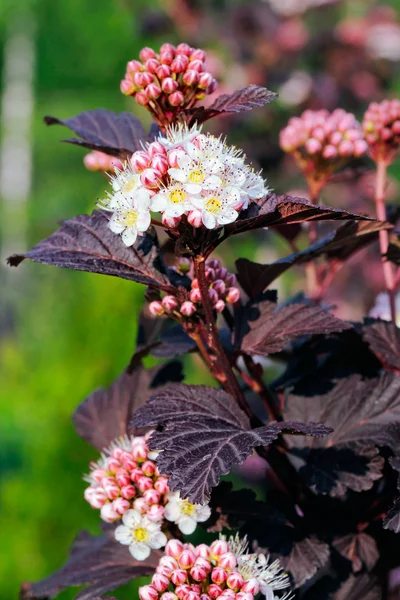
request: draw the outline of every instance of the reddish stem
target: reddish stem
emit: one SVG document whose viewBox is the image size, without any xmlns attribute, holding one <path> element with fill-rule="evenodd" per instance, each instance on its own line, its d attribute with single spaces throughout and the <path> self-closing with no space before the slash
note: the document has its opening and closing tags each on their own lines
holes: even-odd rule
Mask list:
<svg viewBox="0 0 400 600">
<path fill-rule="evenodd" d="M 380 230 L 379 235 L 380 249 L 385 286 L 388 293 L 390 305 L 391 317 L 394 324 L 396 324 L 395 291 L 396 289 L 396 275 L 394 265 L 385 259 L 389 244 L 389 235 L 388 230 Z M 384 160 L 377 161 L 377 170 L 375 196 L 376 210 L 377 218 L 381 221 L 386 221 L 385 192 L 387 166 Z"/>
</svg>

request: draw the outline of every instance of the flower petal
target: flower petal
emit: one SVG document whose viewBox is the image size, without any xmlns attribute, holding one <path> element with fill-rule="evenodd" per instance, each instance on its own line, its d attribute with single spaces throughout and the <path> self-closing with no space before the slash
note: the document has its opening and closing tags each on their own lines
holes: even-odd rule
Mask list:
<svg viewBox="0 0 400 600">
<path fill-rule="evenodd" d="M 207 505 L 200 505 L 197 507 L 197 511 L 196 518 L 197 522 L 203 522 L 207 520 L 211 515 L 211 510 L 209 506 Z"/>
<path fill-rule="evenodd" d="M 189 535 L 195 531 L 197 524 L 195 520 L 189 516 L 187 515 L 181 517 L 177 523 L 178 526 L 181 532 L 187 535 Z"/>
<path fill-rule="evenodd" d="M 167 520 L 172 521 L 174 522 L 178 520 L 181 514 L 181 511 L 179 505 L 175 502 L 169 502 L 166 506 L 164 515 Z"/>
<path fill-rule="evenodd" d="M 216 218 L 211 214 L 205 211 L 203 211 L 202 216 L 203 223 L 207 229 L 214 229 L 216 226 Z"/>
<path fill-rule="evenodd" d="M 110 219 L 109 223 L 109 227 L 112 232 L 118 234 L 123 232 L 125 228 L 125 225 L 121 224 L 121 223 L 115 215 Z"/>
<path fill-rule="evenodd" d="M 136 560 L 140 561 L 144 561 L 150 554 L 150 547 L 142 542 L 135 542 L 129 546 L 129 550 L 131 554 Z"/>
<path fill-rule="evenodd" d="M 150 548 L 155 549 L 161 548 L 161 547 L 165 546 L 167 542 L 167 538 L 165 534 L 163 532 L 159 531 L 152 536 L 151 537 L 148 543 L 150 547 Z"/>
<path fill-rule="evenodd" d="M 228 224 L 233 222 L 237 219 L 238 215 L 237 211 L 233 209 L 226 209 L 222 214 L 218 216 L 218 220 L 219 224 L 223 225 L 224 224 Z"/>
<path fill-rule="evenodd" d="M 137 232 L 136 228 L 130 227 L 125 229 L 121 236 L 124 243 L 127 247 L 132 246 L 135 242 L 137 238 Z"/>
<path fill-rule="evenodd" d="M 166 195 L 164 194 L 160 194 L 160 193 L 153 196 L 151 204 L 151 209 L 156 212 L 161 212 L 165 210 L 168 205 L 168 201 Z"/>
<path fill-rule="evenodd" d="M 123 525 L 120 525 L 115 529 L 114 536 L 116 540 L 120 543 L 124 545 L 128 545 L 132 543 L 132 535 L 131 530 L 127 527 Z"/>
<path fill-rule="evenodd" d="M 168 173 L 172 179 L 173 179 L 180 182 L 184 182 L 187 180 L 187 176 L 185 172 L 181 169 L 174 168 L 170 168 L 169 170 L 168 168 Z"/>
<path fill-rule="evenodd" d="M 141 515 L 138 511 L 132 509 L 125 512 L 122 518 L 122 520 L 125 526 L 129 528 L 133 528 L 134 526 L 139 524 L 142 520 L 142 516 Z"/>
<path fill-rule="evenodd" d="M 186 191 L 190 194 L 198 194 L 202 192 L 203 186 L 199 184 L 193 183 L 186 183 L 184 187 Z"/>
<path fill-rule="evenodd" d="M 138 216 L 137 223 L 136 223 L 138 231 L 144 232 L 145 231 L 149 228 L 151 221 L 151 217 L 149 212 L 147 211 L 142 211 L 144 212 L 139 212 Z"/>
</svg>

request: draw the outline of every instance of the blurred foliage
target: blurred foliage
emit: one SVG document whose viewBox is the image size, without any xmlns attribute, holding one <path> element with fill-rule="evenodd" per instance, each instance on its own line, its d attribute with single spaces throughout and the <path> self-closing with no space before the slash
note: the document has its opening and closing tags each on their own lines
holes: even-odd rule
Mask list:
<svg viewBox="0 0 400 600">
<path fill-rule="evenodd" d="M 98 526 L 98 515 L 82 499 L 83 483 L 79 481 L 94 453 L 73 431 L 70 415 L 77 404 L 96 387 L 110 383 L 128 362 L 134 346 L 137 314 L 144 290 L 130 282 L 83 273 L 70 272 L 27 263 L 18 270 L 1 270 L 2 315 L 0 321 L 0 399 L 2 416 L 0 420 L 0 529 L 5 551 L 0 562 L 1 597 L 16 598 L 21 580 L 35 580 L 48 574 L 62 563 L 72 539 L 83 526 L 94 532 Z M 105 181 L 100 174 L 88 173 L 82 166 L 82 150 L 57 142 L 66 133 L 56 127 L 47 129 L 41 120 L 46 113 L 66 118 L 84 110 L 101 106 L 117 111 L 131 109 L 133 104 L 119 93 L 119 82 L 124 72 L 126 61 L 136 56 L 142 46 L 184 39 L 185 28 L 181 21 L 176 32 L 172 27 L 173 5 L 185 7 L 186 3 L 160 0 L 150 4 L 144 0 L 71 0 L 61 2 L 51 0 L 3 0 L 0 4 L 0 57 L 8 35 L 19 17 L 35 29 L 36 48 L 35 99 L 33 133 L 33 187 L 27 208 L 29 225 L 27 247 L 51 233 L 58 221 L 78 213 L 90 211 L 105 187 Z M 245 149 L 266 168 L 272 185 L 285 192 L 286 171 L 278 177 L 275 168 L 281 157 L 276 145 L 279 129 L 295 108 L 277 104 L 276 109 L 241 118 L 236 124 L 231 138 L 244 143 Z M 286 242 L 274 235 L 272 245 L 266 246 L 267 232 L 261 231 L 246 240 L 239 237 L 235 242 L 235 253 L 228 247 L 224 253 L 228 267 L 238 255 L 269 262 L 289 251 Z M 238 59 L 249 66 L 251 57 L 236 51 L 231 38 L 218 37 L 219 28 L 204 29 L 205 46 L 220 47 L 220 56 Z M 324 69 L 323 58 L 309 52 L 295 60 L 295 66 L 313 74 Z M 255 4 L 236 0 L 232 3 L 209 1 L 203 5 L 222 14 Z M 197 365 L 189 367 L 192 382 L 205 382 Z M 243 73 L 234 70 L 231 63 L 230 82 L 235 88 L 236 77 L 242 83 Z M 308 28 L 321 27 L 316 14 L 307 15 Z M 133 585 L 116 596 L 135 598 Z M 202 31 L 187 31 L 201 44 Z M 395 79 L 391 77 L 384 85 L 397 91 Z M 288 175 L 293 185 L 301 180 L 289 170 Z M 61 599 L 74 598 L 75 592 L 63 592 Z M 343 8 L 335 7 L 335 15 L 345 14 Z M 259 132 L 275 142 L 267 144 Z M 355 13 L 363 3 L 352 3 Z M 200 3 L 188 2 L 196 11 Z M 364 105 L 349 106 L 359 112 Z M 134 111 L 148 121 L 144 111 Z M 248 80 L 257 80 L 249 69 Z M 398 8 L 397 0 L 390 3 Z"/>
</svg>

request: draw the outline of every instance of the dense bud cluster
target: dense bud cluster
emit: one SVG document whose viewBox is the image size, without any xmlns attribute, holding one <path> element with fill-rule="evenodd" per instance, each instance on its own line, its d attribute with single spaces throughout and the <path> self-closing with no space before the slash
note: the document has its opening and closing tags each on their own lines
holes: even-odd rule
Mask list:
<svg viewBox="0 0 400 600">
<path fill-rule="evenodd" d="M 237 286 L 237 281 L 235 275 L 228 272 L 217 259 L 207 260 L 205 266 L 205 273 L 208 284 L 208 289 L 209 297 L 214 308 L 218 312 L 222 312 L 227 304 L 234 304 L 240 299 L 240 290 Z M 162 299 L 150 301 L 149 308 L 150 313 L 154 316 L 170 315 L 174 313 L 188 317 L 190 317 L 197 312 L 201 311 L 201 307 L 202 301 L 197 279 L 192 278 L 189 299 L 181 303 L 173 295 L 166 295 Z M 191 270 L 189 266 L 186 272 L 190 274 Z"/>
<path fill-rule="evenodd" d="M 101 518 L 108 523 L 123 519 L 125 527 L 127 522 L 144 520 L 141 524 L 142 529 L 146 527 L 152 531 L 160 531 L 164 519 L 172 521 L 185 533 L 193 533 L 198 522 L 207 520 L 210 515 L 210 507 L 190 503 L 186 500 L 181 499 L 178 493 L 170 492 L 167 477 L 161 476 L 155 463 L 156 453 L 150 452 L 146 441 L 150 434 L 143 437 L 124 437 L 117 440 L 104 450 L 99 461 L 91 463 L 90 472 L 84 479 L 90 483 L 83 496 L 93 508 L 100 509 Z M 130 539 L 131 527 L 128 532 L 119 528 L 119 533 L 124 533 L 121 539 Z M 155 530 L 152 524 L 156 524 Z"/>
<path fill-rule="evenodd" d="M 166 43 L 161 46 L 158 54 L 152 48 L 143 48 L 140 53 L 140 60 L 132 60 L 128 62 L 125 77 L 121 82 L 121 92 L 126 95 L 133 96 L 138 104 L 146 107 L 161 124 L 172 122 L 176 117 L 176 113 L 182 109 L 187 109 L 216 89 L 217 83 L 212 74 L 206 71 L 205 66 L 206 53 L 200 49 L 194 49 L 184 42 L 176 46 Z"/>
<path fill-rule="evenodd" d="M 220 138 L 204 134 L 196 127 L 189 129 L 182 124 L 168 129 L 166 137 L 160 136 L 158 140 L 144 146 L 143 150 L 135 152 L 123 170 L 116 170 L 115 176 L 111 177 L 113 192 L 101 203 L 101 207 L 113 213 L 109 225 L 113 233 L 120 233 L 125 244 L 130 247 L 136 240 L 137 235 L 147 230 L 150 224 L 150 211 L 162 213 L 162 223 L 167 227 L 176 228 L 184 216 L 191 226 L 212 229 L 231 223 L 237 219 L 239 211 L 247 207 L 250 201 L 262 198 L 266 192 L 265 181 L 245 161 L 245 155 L 234 147 L 229 146 Z"/>
<path fill-rule="evenodd" d="M 212 542 L 210 546 L 202 543 L 196 547 L 188 543 L 184 544 L 176 539 L 169 540 L 165 548 L 165 554 L 160 560 L 150 584 L 139 588 L 139 600 L 253 600 L 260 592 L 269 600 L 287 600 L 292 596 L 289 592 L 282 596 L 275 593 L 290 587 L 288 577 L 282 571 L 278 560 L 269 565 L 266 556 L 247 553 L 247 542 L 236 537 L 228 540 L 223 538 Z"/>
<path fill-rule="evenodd" d="M 326 110 L 313 111 L 308 109 L 299 117 L 290 118 L 288 125 L 280 132 L 280 147 L 286 152 L 293 154 L 303 171 L 312 172 L 331 171 L 352 157 L 358 157 L 364 154 L 368 148 L 360 125 L 353 114 L 338 108 L 331 113 Z"/>
<path fill-rule="evenodd" d="M 366 140 L 368 144 L 371 156 L 376 161 L 382 160 L 387 163 L 391 163 L 400 145 L 400 101 L 396 99 L 393 100 L 385 100 L 380 103 L 371 103 L 366 112 L 362 124 Z"/>
<path fill-rule="evenodd" d="M 88 170 L 95 171 L 101 171 L 110 173 L 114 173 L 116 169 L 122 169 L 123 167 L 122 162 L 117 157 L 111 156 L 102 152 L 98 151 L 93 151 L 84 156 L 83 162 L 85 166 Z"/>
</svg>

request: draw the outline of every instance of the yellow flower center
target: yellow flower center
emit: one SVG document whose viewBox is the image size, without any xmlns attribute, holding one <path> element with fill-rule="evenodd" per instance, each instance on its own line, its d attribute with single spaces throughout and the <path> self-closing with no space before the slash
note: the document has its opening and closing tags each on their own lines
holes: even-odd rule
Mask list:
<svg viewBox="0 0 400 600">
<path fill-rule="evenodd" d="M 133 177 L 124 182 L 122 186 L 122 192 L 124 193 L 128 193 L 134 190 L 136 186 L 137 182 L 135 178 Z"/>
<path fill-rule="evenodd" d="M 146 541 L 148 538 L 149 537 L 147 529 L 140 527 L 133 531 L 133 537 L 137 540 L 135 541 L 141 542 Z"/>
<path fill-rule="evenodd" d="M 181 512 L 186 515 L 190 515 L 194 512 L 195 508 L 194 504 L 191 504 L 188 500 L 184 500 L 181 507 Z"/>
<path fill-rule="evenodd" d="M 192 183 L 200 183 L 204 181 L 204 173 L 200 170 L 194 170 L 190 172 L 189 178 Z"/>
<path fill-rule="evenodd" d="M 206 210 L 211 213 L 217 213 L 220 211 L 222 204 L 220 200 L 212 197 L 206 202 L 205 207 L 206 205 Z"/>
<path fill-rule="evenodd" d="M 124 217 L 124 220 L 127 227 L 131 227 L 135 225 L 136 222 L 138 217 L 136 212 L 132 210 L 133 211 L 129 211 Z"/>
<path fill-rule="evenodd" d="M 175 190 L 170 193 L 169 197 L 171 202 L 175 204 L 179 204 L 184 202 L 186 198 L 187 194 L 182 190 Z"/>
</svg>

